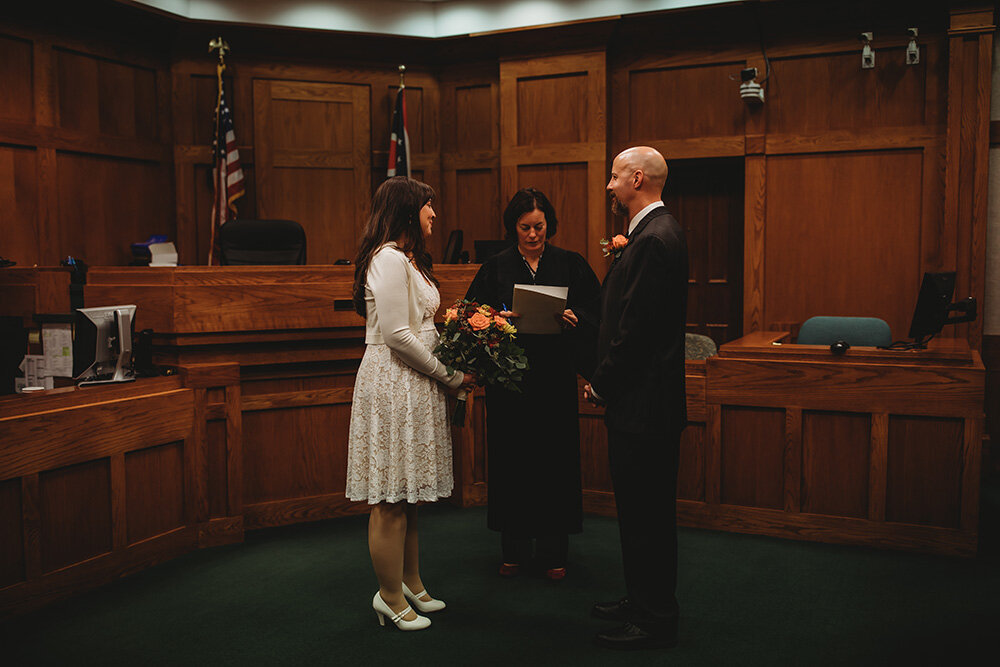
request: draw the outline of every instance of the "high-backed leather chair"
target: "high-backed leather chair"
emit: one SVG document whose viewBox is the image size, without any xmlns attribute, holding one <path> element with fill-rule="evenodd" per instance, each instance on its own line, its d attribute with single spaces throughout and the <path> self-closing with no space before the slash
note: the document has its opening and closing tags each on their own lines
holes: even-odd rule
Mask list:
<svg viewBox="0 0 1000 667">
<path fill-rule="evenodd" d="M 306 239 L 304 231 L 299 223 L 289 220 L 270 220 L 237 219 L 224 222 L 219 231 L 221 248 L 220 265 L 299 265 L 306 264 Z"/>
<path fill-rule="evenodd" d="M 817 316 L 809 318 L 802 326 L 796 342 L 800 344 L 819 345 L 829 345 L 842 340 L 852 346 L 865 346 L 886 347 L 892 343 L 891 329 L 884 320 L 878 318 Z"/>
</svg>

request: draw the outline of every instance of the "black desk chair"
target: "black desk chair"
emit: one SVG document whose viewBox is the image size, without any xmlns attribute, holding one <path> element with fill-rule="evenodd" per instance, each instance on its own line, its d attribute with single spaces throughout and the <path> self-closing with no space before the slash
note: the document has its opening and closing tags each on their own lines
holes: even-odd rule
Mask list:
<svg viewBox="0 0 1000 667">
<path fill-rule="evenodd" d="M 442 260 L 442 264 L 456 264 L 460 262 L 463 244 L 463 230 L 452 230 L 448 239 Z"/>
<path fill-rule="evenodd" d="M 238 219 L 225 222 L 219 230 L 221 248 L 220 265 L 306 265 L 306 239 L 304 231 L 299 223 L 289 220 L 265 220 Z"/>
</svg>

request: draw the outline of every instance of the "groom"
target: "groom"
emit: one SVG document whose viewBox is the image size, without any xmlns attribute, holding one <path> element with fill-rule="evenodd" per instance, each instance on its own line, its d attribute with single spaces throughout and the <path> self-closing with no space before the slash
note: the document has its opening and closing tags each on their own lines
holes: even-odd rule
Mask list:
<svg viewBox="0 0 1000 667">
<path fill-rule="evenodd" d="M 591 613 L 598 618 L 620 622 L 617 628 L 597 636 L 598 644 L 617 649 L 662 648 L 676 646 L 679 609 L 676 598 L 677 566 L 676 493 L 680 435 L 686 424 L 685 365 L 685 335 L 688 268 L 687 247 L 683 229 L 660 201 L 668 170 L 663 156 L 651 147 L 632 147 L 615 157 L 608 186 L 613 212 L 628 219 L 627 243 L 614 257 L 603 283 L 600 332 L 598 338 L 598 365 L 583 395 L 596 404 L 605 404 L 610 465 L 620 528 L 626 596 L 617 602 L 595 604 Z"/>
</svg>

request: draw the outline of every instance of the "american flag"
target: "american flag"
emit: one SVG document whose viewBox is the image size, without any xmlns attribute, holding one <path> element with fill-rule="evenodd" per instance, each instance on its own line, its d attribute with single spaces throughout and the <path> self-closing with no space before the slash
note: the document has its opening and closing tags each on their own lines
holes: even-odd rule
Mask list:
<svg viewBox="0 0 1000 667">
<path fill-rule="evenodd" d="M 223 79 L 224 64 L 218 67 L 218 100 L 215 117 L 215 134 L 213 142 L 214 159 L 213 174 L 213 192 L 211 246 L 208 264 L 218 263 L 220 247 L 217 231 L 228 219 L 236 217 L 237 211 L 235 200 L 244 195 L 244 177 L 241 167 L 239 153 L 237 148 L 231 112 L 226 102 Z"/>
<path fill-rule="evenodd" d="M 387 177 L 399 175 L 411 176 L 409 139 L 406 127 L 406 113 L 404 93 L 405 87 L 401 86 L 398 92 L 392 118 Z"/>
</svg>

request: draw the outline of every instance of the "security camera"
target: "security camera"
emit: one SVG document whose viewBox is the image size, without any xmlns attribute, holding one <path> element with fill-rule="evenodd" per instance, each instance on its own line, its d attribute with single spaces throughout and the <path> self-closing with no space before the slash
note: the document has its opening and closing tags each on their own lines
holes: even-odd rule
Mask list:
<svg viewBox="0 0 1000 667">
<path fill-rule="evenodd" d="M 919 64 L 920 60 L 919 48 L 916 41 L 919 32 L 917 28 L 913 27 L 907 29 L 907 33 L 910 38 L 905 54 L 906 65 L 914 65 Z"/>
<path fill-rule="evenodd" d="M 764 100 L 764 91 L 761 85 L 755 81 L 757 74 L 757 69 L 752 67 L 743 69 L 740 74 L 741 78 L 740 93 L 742 99 L 748 104 L 752 106 L 763 104 Z"/>
<path fill-rule="evenodd" d="M 859 38 L 863 44 L 862 57 L 862 69 L 872 69 L 875 65 L 875 53 L 871 46 L 871 42 L 873 39 L 873 32 L 861 32 Z"/>
</svg>

